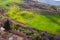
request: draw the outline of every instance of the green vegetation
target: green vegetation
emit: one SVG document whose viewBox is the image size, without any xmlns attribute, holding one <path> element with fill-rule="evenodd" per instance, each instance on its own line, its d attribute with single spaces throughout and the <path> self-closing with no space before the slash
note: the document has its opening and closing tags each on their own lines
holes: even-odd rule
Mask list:
<svg viewBox="0 0 60 40">
<path fill-rule="evenodd" d="M 10 7 L 9 11 L 7 13 L 9 17 L 16 21 L 22 22 L 28 25 L 30 25 L 30 26 L 40 30 L 42 30 L 52 33 L 60 33 L 60 32 L 56 30 L 60 28 L 60 24 L 59 26 L 60 22 L 60 20 L 59 16 L 56 15 L 55 17 L 55 15 L 51 16 L 47 16 L 35 14 L 31 12 L 25 11 L 21 11 L 21 9 L 19 9 L 19 7 L 15 5 L 15 6 Z"/>
<path fill-rule="evenodd" d="M 0 0 L 0 6 L 6 8 L 4 9 L 9 9 L 9 6 L 8 8 L 7 4 L 14 3 L 14 2 L 17 3 L 21 2 L 21 0 Z"/>
<path fill-rule="evenodd" d="M 7 16 L 13 19 L 15 21 L 21 22 L 26 24 L 30 26 L 39 30 L 41 30 L 49 32 L 55 34 L 56 33 L 60 33 L 59 29 L 60 31 L 60 17 L 59 19 L 60 16 L 56 15 L 57 16 L 53 15 L 54 16 L 48 16 L 35 14 L 33 12 L 25 11 L 23 9 L 23 11 L 20 9 L 21 8 L 16 5 L 10 6 L 8 7 L 5 5 L 11 2 L 13 3 L 14 2 L 19 2 L 19 0 L 7 0 L 9 1 L 5 0 L 7 2 L 2 2 L 2 0 L 0 1 L 0 5 L 6 8 L 7 7 L 8 8 L 8 12 L 5 12 L 5 14 L 9 15 Z M 13 29 L 14 29 L 13 25 L 12 28 Z"/>
</svg>

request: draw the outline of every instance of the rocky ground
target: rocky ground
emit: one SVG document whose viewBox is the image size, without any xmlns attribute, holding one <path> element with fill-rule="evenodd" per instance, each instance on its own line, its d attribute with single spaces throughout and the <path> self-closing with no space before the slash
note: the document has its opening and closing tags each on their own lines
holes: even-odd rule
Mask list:
<svg viewBox="0 0 60 40">
<path fill-rule="evenodd" d="M 8 30 L 10 31 L 6 30 L 8 31 L 4 34 L 0 36 L 0 40 L 5 40 L 6 37 L 6 40 L 10 38 L 11 37 L 15 37 L 14 40 L 56 40 L 60 40 L 60 35 L 55 35 L 48 33 L 44 31 L 39 30 L 29 27 L 25 27 L 23 26 L 22 28 L 22 25 L 16 24 L 17 29 L 13 30 Z M 6 23 L 5 26 L 7 27 L 9 26 L 6 26 Z M 7 22 L 6 20 L 5 22 Z M 8 19 L 7 18 L 7 20 L 8 20 Z M 10 20 L 9 21 L 10 23 Z M 4 37 L 5 37 L 5 38 L 4 39 Z M 17 39 L 15 39 L 15 38 L 16 38 Z"/>
</svg>

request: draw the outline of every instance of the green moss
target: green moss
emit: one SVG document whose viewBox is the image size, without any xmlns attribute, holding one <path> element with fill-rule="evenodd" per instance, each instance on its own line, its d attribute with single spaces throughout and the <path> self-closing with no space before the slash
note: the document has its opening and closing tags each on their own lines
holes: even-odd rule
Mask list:
<svg viewBox="0 0 60 40">
<path fill-rule="evenodd" d="M 30 26 L 39 30 L 48 31 L 46 32 L 55 33 L 60 33 L 60 31 L 57 30 L 60 30 L 60 16 L 56 15 L 55 17 L 55 15 L 51 16 L 39 15 L 37 14 L 39 13 L 36 14 L 33 13 L 28 11 L 23 11 L 19 8 L 21 7 L 16 6 L 18 5 L 8 6 L 10 7 L 6 6 L 7 4 L 16 2 L 19 3 L 21 1 L 19 0 L 4 0 L 6 1 L 0 0 L 0 6 L 1 6 L 8 10 L 9 11 L 4 13 L 6 14 L 15 21 L 18 21 L 26 24 Z M 48 14 L 49 12 L 44 11 L 46 12 L 41 11 L 43 12 L 39 12 L 42 14 L 43 13 Z M 13 29 L 14 29 L 13 25 L 12 28 Z"/>
<path fill-rule="evenodd" d="M 59 17 L 54 15 L 52 16 L 47 16 L 35 14 L 31 12 L 25 11 L 21 11 L 18 6 L 14 5 L 16 6 L 12 6 L 8 9 L 10 10 L 5 14 L 8 14 L 8 16 L 16 21 L 22 22 L 26 24 L 31 26 L 32 27 L 37 29 L 46 31 L 52 33 L 59 33 L 56 31 L 59 27 L 60 29 L 60 24 L 59 26 L 60 22 L 60 18 Z"/>
</svg>

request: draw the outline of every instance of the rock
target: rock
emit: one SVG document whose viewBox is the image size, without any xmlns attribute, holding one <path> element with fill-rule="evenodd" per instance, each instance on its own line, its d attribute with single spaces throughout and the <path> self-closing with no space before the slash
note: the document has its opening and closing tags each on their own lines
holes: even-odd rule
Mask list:
<svg viewBox="0 0 60 40">
<path fill-rule="evenodd" d="M 0 7 L 0 14 L 3 14 L 5 9 L 2 7 Z"/>
<path fill-rule="evenodd" d="M 56 35 L 55 37 L 54 35 L 54 40 L 60 40 L 60 35 Z"/>
</svg>

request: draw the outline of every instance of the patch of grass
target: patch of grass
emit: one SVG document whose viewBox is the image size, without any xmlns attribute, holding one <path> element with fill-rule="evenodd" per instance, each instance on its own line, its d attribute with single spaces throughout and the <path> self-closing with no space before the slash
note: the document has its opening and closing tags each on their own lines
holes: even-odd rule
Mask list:
<svg viewBox="0 0 60 40">
<path fill-rule="evenodd" d="M 51 16 L 47 17 L 49 16 L 47 16 L 35 14 L 31 12 L 25 11 L 21 11 L 18 6 L 15 5 L 15 6 L 10 7 L 8 12 L 5 14 L 8 14 L 8 16 L 16 21 L 22 22 L 26 24 L 31 26 L 32 27 L 37 29 L 42 30 L 55 34 L 56 33 L 60 33 L 56 30 L 59 28 L 60 28 L 60 24 L 59 26 L 60 22 L 60 20 L 59 22 L 60 18 L 57 16 L 53 16 L 55 15 Z M 56 22 L 57 22 L 57 23 L 56 24 Z M 59 23 L 59 24 L 58 25 L 58 23 Z"/>
<path fill-rule="evenodd" d="M 27 20 L 27 22 L 32 19 L 34 15 L 31 14 L 33 13 L 26 11 L 21 11 L 18 6 L 15 5 L 15 6 L 10 7 L 9 11 L 7 12 L 9 13 L 6 13 L 8 16 L 15 20 L 22 21 L 20 22 L 26 23 Z M 12 16 L 13 16 L 13 17 L 12 18 Z"/>
<path fill-rule="evenodd" d="M 5 9 L 9 9 L 9 6 L 8 8 L 7 4 L 14 3 L 19 3 L 23 0 L 0 0 L 0 6 L 4 7 Z"/>
</svg>

